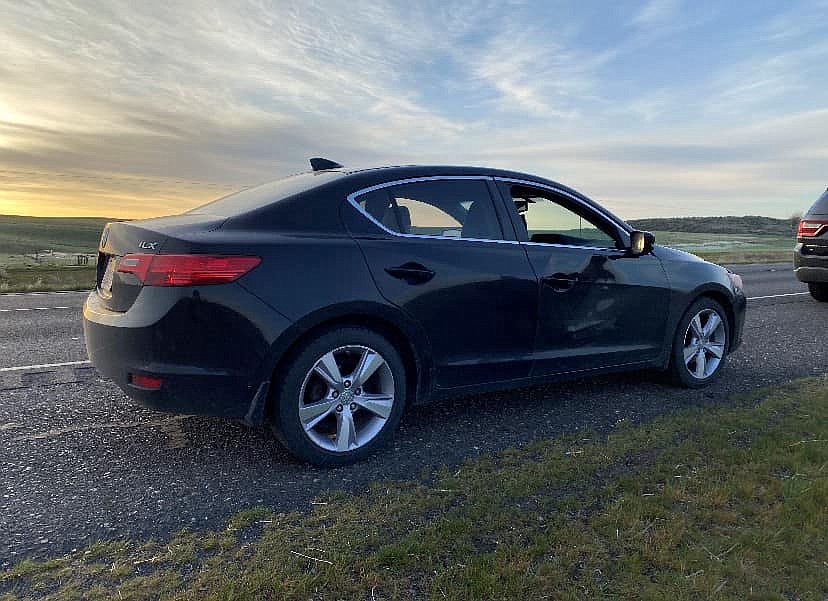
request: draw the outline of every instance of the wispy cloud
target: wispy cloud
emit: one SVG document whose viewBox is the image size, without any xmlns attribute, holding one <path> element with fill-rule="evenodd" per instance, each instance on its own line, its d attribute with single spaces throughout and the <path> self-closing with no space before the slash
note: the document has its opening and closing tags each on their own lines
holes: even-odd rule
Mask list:
<svg viewBox="0 0 828 601">
<path fill-rule="evenodd" d="M 811 0 L 801 4 L 787 5 L 784 10 L 773 17 L 760 29 L 760 33 L 766 42 L 777 43 L 797 39 L 801 40 L 807 36 L 815 34 L 823 38 L 828 24 L 828 0 Z"/>
<path fill-rule="evenodd" d="M 750 203 L 763 203 L 765 213 L 784 214 L 789 207 L 772 204 L 784 192 L 807 199 L 823 173 L 818 146 L 805 129 L 828 130 L 828 92 L 821 84 L 828 75 L 828 48 L 815 29 L 824 0 L 759 11 L 748 20 L 735 8 L 699 9 L 668 0 L 600 6 L 565 1 L 559 4 L 512 2 L 337 2 L 205 4 L 191 0 L 170 3 L 85 1 L 79 3 L 0 0 L 0 212 L 144 215 L 179 211 L 233 188 L 303 169 L 307 155 L 327 155 L 350 164 L 386 162 L 478 162 L 544 173 L 623 204 L 625 216 L 655 211 L 666 195 L 698 202 L 701 211 L 720 210 L 710 198 L 739 197 L 745 212 L 755 212 Z"/>
<path fill-rule="evenodd" d="M 795 49 L 773 52 L 762 50 L 748 59 L 725 66 L 712 78 L 710 92 L 705 102 L 708 110 L 745 113 L 744 111 L 757 108 L 776 113 L 789 110 L 790 100 L 809 94 L 815 80 L 821 79 L 828 71 L 828 40 Z M 812 99 L 818 103 L 825 100 L 817 96 Z"/>
<path fill-rule="evenodd" d="M 632 25 L 644 27 L 662 26 L 674 20 L 677 15 L 679 7 L 679 0 L 648 0 L 635 14 L 631 20 Z"/>
</svg>

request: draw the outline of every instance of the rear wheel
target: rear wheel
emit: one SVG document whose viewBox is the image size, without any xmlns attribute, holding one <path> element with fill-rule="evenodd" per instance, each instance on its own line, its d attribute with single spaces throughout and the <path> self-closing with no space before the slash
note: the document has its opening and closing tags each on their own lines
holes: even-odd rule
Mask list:
<svg viewBox="0 0 828 601">
<path fill-rule="evenodd" d="M 669 370 L 674 382 L 686 387 L 697 388 L 705 386 L 717 378 L 726 361 L 729 344 L 728 336 L 730 331 L 727 313 L 719 303 L 709 297 L 702 297 L 692 304 L 680 321 L 674 339 Z"/>
<path fill-rule="evenodd" d="M 822 302 L 828 302 L 828 283 L 809 283 L 808 285 L 809 291 L 812 297 L 816 300 Z"/>
<path fill-rule="evenodd" d="M 380 448 L 390 440 L 399 423 L 405 403 L 405 369 L 399 354 L 390 342 L 374 331 L 355 327 L 342 327 L 322 334 L 307 343 L 294 358 L 284 376 L 273 421 L 279 437 L 291 452 L 310 463 L 323 466 L 345 465 L 361 460 Z"/>
</svg>

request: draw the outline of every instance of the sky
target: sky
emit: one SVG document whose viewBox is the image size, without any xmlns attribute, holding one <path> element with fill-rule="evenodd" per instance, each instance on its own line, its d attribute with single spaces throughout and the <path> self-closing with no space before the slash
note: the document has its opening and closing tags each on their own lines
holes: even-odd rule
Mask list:
<svg viewBox="0 0 828 601">
<path fill-rule="evenodd" d="M 787 217 L 808 207 L 828 185 L 828 0 L 695 2 L 681 0 L 492 2 L 464 1 L 201 2 L 0 0 L 0 214 L 134 218 L 178 213 L 239 189 L 307 169 L 309 156 L 325 156 L 351 167 L 390 164 L 458 164 L 500 167 L 537 174 L 574 187 L 624 217 L 745 214 Z"/>
</svg>

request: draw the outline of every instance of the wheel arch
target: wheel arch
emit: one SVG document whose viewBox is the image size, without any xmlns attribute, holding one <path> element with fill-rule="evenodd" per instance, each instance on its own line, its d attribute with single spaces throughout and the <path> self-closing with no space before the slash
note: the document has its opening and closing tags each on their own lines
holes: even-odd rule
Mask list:
<svg viewBox="0 0 828 601">
<path fill-rule="evenodd" d="M 721 286 L 712 284 L 705 287 L 695 290 L 693 294 L 689 295 L 689 301 L 685 305 L 679 316 L 676 326 L 680 323 L 683 316 L 692 305 L 699 300 L 706 297 L 715 301 L 723 307 L 727 315 L 728 323 L 728 351 L 729 353 L 734 340 L 736 325 L 736 316 L 733 305 L 733 295 L 731 291 Z"/>
<path fill-rule="evenodd" d="M 325 331 L 340 326 L 355 326 L 370 329 L 386 337 L 399 352 L 406 370 L 406 401 L 408 405 L 424 402 L 430 397 L 433 379 L 433 368 L 428 340 L 421 327 L 397 309 L 376 303 L 364 303 L 360 302 L 327 307 L 309 314 L 295 323 L 280 336 L 271 348 L 269 368 L 271 383 L 262 418 L 267 419 L 271 416 L 279 387 L 275 385 L 305 342 Z"/>
</svg>

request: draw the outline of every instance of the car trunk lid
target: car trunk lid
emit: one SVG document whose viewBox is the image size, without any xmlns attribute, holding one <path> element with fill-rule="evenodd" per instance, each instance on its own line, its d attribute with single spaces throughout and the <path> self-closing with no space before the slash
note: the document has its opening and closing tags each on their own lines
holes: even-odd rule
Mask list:
<svg viewBox="0 0 828 601">
<path fill-rule="evenodd" d="M 140 279 L 133 274 L 118 271 L 124 256 L 129 254 L 158 255 L 170 241 L 178 241 L 191 235 L 218 229 L 226 218 L 209 215 L 186 214 L 174 216 L 135 221 L 113 222 L 106 225 L 102 234 L 99 249 L 96 284 L 96 291 L 102 302 L 109 310 L 122 312 L 127 311 L 133 304 L 143 285 Z"/>
</svg>

